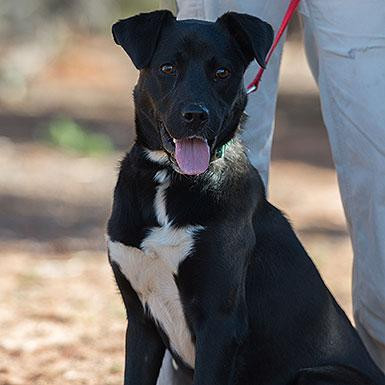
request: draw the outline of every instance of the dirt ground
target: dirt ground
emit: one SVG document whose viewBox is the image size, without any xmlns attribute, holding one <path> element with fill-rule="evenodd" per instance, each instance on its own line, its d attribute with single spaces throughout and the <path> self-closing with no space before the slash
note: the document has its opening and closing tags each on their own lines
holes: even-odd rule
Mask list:
<svg viewBox="0 0 385 385">
<path fill-rule="evenodd" d="M 19 100 L 14 98 L 0 103 L 0 247 L 1 251 L 0 290 L 0 385 L 81 385 L 115 385 L 121 383 L 123 364 L 123 340 L 125 324 L 123 309 L 107 263 L 104 240 L 104 230 L 110 207 L 118 161 L 133 140 L 132 125 L 132 109 L 130 93 L 136 74 L 121 51 L 107 39 L 77 39 L 28 83 L 28 92 Z M 286 213 L 338 301 L 351 317 L 351 271 L 352 255 L 325 130 L 322 124 L 316 88 L 306 67 L 303 52 L 296 42 L 286 46 L 283 66 L 270 183 L 270 200 Z M 102 157 L 88 157 L 66 152 L 37 140 L 39 131 L 56 115 L 71 117 L 91 130 L 107 132 L 114 141 L 117 151 Z"/>
</svg>

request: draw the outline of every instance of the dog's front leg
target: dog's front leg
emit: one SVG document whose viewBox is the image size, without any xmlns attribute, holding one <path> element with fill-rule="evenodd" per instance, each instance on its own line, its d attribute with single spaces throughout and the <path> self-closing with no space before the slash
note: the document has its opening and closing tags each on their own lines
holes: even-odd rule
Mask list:
<svg viewBox="0 0 385 385">
<path fill-rule="evenodd" d="M 203 321 L 196 338 L 196 357 L 194 379 L 194 385 L 225 385 L 230 384 L 230 380 L 234 374 L 234 366 L 238 350 L 248 333 L 247 318 L 244 301 L 238 303 L 237 307 L 231 310 L 218 309 L 215 313 L 209 316 Z"/>
<path fill-rule="evenodd" d="M 248 334 L 248 320 L 245 296 L 245 264 L 242 258 L 237 258 L 221 256 L 221 258 L 209 257 L 205 260 L 211 265 L 204 266 L 204 278 L 201 274 L 196 286 L 194 286 L 193 294 L 189 302 L 195 316 L 193 324 L 196 338 L 196 351 L 194 375 L 194 385 L 229 385 L 233 374 L 233 369 L 239 348 L 244 341 Z M 203 271 L 201 266 L 194 265 L 193 259 L 189 271 L 194 276 L 199 276 L 198 271 L 193 271 L 195 266 L 199 271 Z M 215 259 L 217 264 L 210 263 Z"/>
<path fill-rule="evenodd" d="M 150 321 L 144 322 L 141 320 L 130 317 L 128 323 L 126 331 L 125 352 L 125 360 L 124 385 L 155 385 L 158 377 L 164 353 L 164 347 L 154 326 Z"/>
<path fill-rule="evenodd" d="M 124 385 L 154 385 L 156 384 L 165 350 L 164 345 L 160 337 L 153 321 L 145 312 L 135 292 L 132 288 L 130 284 L 121 272 L 117 264 L 112 263 L 112 268 L 126 308 L 128 323 L 126 331 L 125 348 L 125 360 Z"/>
</svg>

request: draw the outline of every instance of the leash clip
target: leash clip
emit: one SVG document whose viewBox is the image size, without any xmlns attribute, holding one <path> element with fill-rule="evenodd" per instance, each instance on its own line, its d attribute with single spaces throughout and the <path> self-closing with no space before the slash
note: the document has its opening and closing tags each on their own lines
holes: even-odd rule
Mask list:
<svg viewBox="0 0 385 385">
<path fill-rule="evenodd" d="M 254 84 L 253 86 L 248 89 L 247 88 L 246 94 L 248 95 L 255 91 L 256 91 L 257 88 Z"/>
<path fill-rule="evenodd" d="M 282 21 L 281 25 L 275 38 L 271 48 L 265 60 L 265 66 L 268 63 L 284 32 L 287 26 L 300 2 L 300 0 L 291 0 L 289 4 L 286 12 Z M 264 68 L 260 68 L 260 69 L 253 81 L 247 86 L 247 94 L 254 92 L 257 88 L 260 80 L 264 71 Z"/>
</svg>

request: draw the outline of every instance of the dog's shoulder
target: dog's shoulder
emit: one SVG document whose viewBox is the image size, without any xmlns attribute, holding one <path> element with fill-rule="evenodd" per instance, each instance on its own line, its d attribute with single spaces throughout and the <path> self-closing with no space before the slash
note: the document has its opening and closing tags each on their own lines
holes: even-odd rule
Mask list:
<svg viewBox="0 0 385 385">
<path fill-rule="evenodd" d="M 156 220 L 152 204 L 154 199 L 156 183 L 154 177 L 157 171 L 156 166 L 145 157 L 142 150 L 139 146 L 134 145 L 130 152 L 126 154 L 120 163 L 118 179 L 115 186 L 112 209 L 110 218 L 108 222 L 107 232 L 110 239 L 116 240 L 125 244 L 137 247 L 143 238 L 143 233 L 148 225 L 156 225 Z"/>
</svg>

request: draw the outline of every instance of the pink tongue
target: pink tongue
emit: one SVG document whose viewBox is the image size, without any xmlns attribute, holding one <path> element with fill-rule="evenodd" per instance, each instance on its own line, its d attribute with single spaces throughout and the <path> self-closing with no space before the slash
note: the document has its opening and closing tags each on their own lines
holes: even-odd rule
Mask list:
<svg viewBox="0 0 385 385">
<path fill-rule="evenodd" d="M 210 149 L 206 141 L 202 140 L 204 139 L 194 138 L 190 139 L 187 138 L 183 139 L 179 139 L 175 141 L 175 157 L 179 167 L 184 174 L 191 175 L 196 175 L 200 174 L 204 172 L 208 169 L 209 165 L 210 155 Z"/>
</svg>

